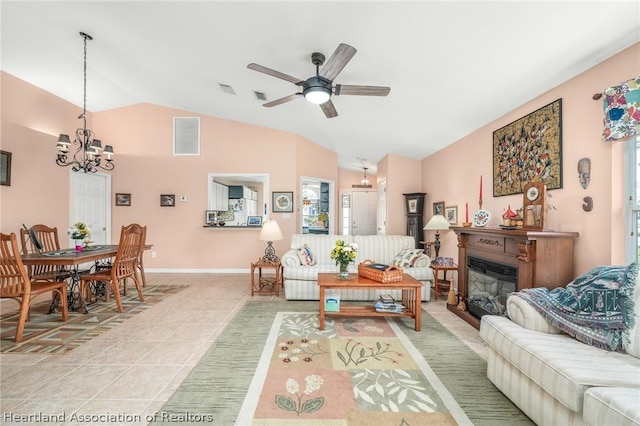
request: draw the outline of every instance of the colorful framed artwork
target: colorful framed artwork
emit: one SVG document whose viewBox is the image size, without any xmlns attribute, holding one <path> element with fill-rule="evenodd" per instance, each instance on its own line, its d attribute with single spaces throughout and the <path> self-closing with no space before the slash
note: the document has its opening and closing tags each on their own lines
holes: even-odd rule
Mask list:
<svg viewBox="0 0 640 426">
<path fill-rule="evenodd" d="M 524 185 L 530 182 L 543 182 L 549 190 L 562 188 L 562 98 L 557 100 L 493 132 L 493 197 L 522 193 Z"/>
<path fill-rule="evenodd" d="M 11 185 L 11 167 L 12 153 L 5 151 L 0 151 L 0 185 L 9 186 Z"/>
<path fill-rule="evenodd" d="M 444 208 L 444 215 L 448 222 L 453 225 L 456 225 L 458 220 L 457 219 L 457 206 L 448 206 Z"/>
<path fill-rule="evenodd" d="M 115 205 L 118 206 L 131 206 L 131 194 L 129 193 L 116 193 L 115 196 Z"/>
<path fill-rule="evenodd" d="M 174 207 L 175 205 L 175 194 L 161 194 L 160 197 L 160 206 L 165 207 Z"/>
<path fill-rule="evenodd" d="M 293 212 L 293 192 L 272 192 L 272 212 L 282 213 Z"/>
<path fill-rule="evenodd" d="M 434 202 L 433 205 L 433 215 L 444 215 L 445 202 L 443 201 L 441 202 Z"/>
</svg>

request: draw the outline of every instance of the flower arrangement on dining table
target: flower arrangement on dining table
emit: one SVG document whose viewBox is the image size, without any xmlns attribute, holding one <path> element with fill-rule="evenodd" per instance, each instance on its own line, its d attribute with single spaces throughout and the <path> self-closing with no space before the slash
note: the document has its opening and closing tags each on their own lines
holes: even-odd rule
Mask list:
<svg viewBox="0 0 640 426">
<path fill-rule="evenodd" d="M 353 243 L 348 244 L 343 240 L 337 240 L 335 245 L 332 249 L 330 256 L 340 268 L 340 276 L 344 277 L 348 276 L 348 264 L 355 261 L 357 254 L 358 248 L 357 244 Z"/>
<path fill-rule="evenodd" d="M 70 227 L 67 231 L 67 233 L 72 239 L 77 240 L 88 240 L 91 234 L 91 230 L 85 223 L 81 222 L 77 222 Z"/>
</svg>

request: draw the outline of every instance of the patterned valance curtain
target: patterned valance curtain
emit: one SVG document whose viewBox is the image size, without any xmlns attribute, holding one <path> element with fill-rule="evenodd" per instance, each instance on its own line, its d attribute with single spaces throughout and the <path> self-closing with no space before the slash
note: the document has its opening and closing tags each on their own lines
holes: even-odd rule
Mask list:
<svg viewBox="0 0 640 426">
<path fill-rule="evenodd" d="M 607 88 L 603 94 L 604 120 L 604 128 L 602 138 L 603 141 L 614 141 L 628 138 L 636 135 L 640 135 L 640 76 L 625 82 L 620 85 Z"/>
</svg>

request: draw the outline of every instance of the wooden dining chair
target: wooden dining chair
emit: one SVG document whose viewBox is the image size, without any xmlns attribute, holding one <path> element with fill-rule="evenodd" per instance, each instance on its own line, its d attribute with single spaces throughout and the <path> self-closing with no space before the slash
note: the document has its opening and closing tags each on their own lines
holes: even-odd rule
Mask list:
<svg viewBox="0 0 640 426">
<path fill-rule="evenodd" d="M 37 224 L 28 229 L 25 227 L 20 229 L 20 234 L 22 250 L 23 254 L 58 251 L 60 247 L 57 228 L 48 226 L 43 224 Z M 71 276 L 71 272 L 58 265 L 29 265 L 29 276 L 32 281 L 57 281 L 66 279 Z"/>
<path fill-rule="evenodd" d="M 137 276 L 137 271 L 142 245 L 145 228 L 137 224 L 133 224 L 122 227 L 117 253 L 110 268 L 105 270 L 101 270 L 88 274 L 84 274 L 80 276 L 80 290 L 82 297 L 88 298 L 88 290 L 90 282 L 104 282 L 109 284 L 112 292 L 116 301 L 117 309 L 119 313 L 123 312 L 120 293 L 120 286 L 126 287 L 125 279 L 131 278 L 134 280 L 140 301 L 144 302 L 144 297 L 141 284 Z M 107 297 L 108 289 L 105 289 L 105 297 Z"/>
<path fill-rule="evenodd" d="M 19 317 L 16 329 L 15 342 L 21 342 L 25 324 L 29 318 L 29 311 L 31 303 L 37 295 L 49 292 L 55 292 L 59 294 L 62 317 L 62 321 L 67 321 L 68 317 L 67 296 L 67 284 L 65 280 L 32 282 L 22 261 L 15 233 L 8 234 L 0 233 L 0 297 L 16 300 L 20 306 Z"/>
</svg>

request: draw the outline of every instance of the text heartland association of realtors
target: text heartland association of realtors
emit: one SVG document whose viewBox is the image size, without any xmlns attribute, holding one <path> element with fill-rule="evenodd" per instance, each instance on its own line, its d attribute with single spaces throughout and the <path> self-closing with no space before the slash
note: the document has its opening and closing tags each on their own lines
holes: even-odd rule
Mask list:
<svg viewBox="0 0 640 426">
<path fill-rule="evenodd" d="M 64 423 L 71 422 L 96 424 L 97 423 L 115 423 L 119 424 L 128 423 L 137 423 L 142 422 L 142 415 L 135 415 L 124 413 L 113 413 L 107 412 L 100 414 L 89 414 L 73 413 L 69 415 L 65 412 L 56 414 L 51 414 L 39 412 L 26 414 L 22 413 L 4 412 L 2 415 L 2 423 Z M 182 423 L 186 422 L 193 423 L 212 423 L 215 419 L 214 415 L 209 414 L 182 412 L 178 413 L 158 412 L 143 416 L 147 422 L 157 421 Z"/>
</svg>

